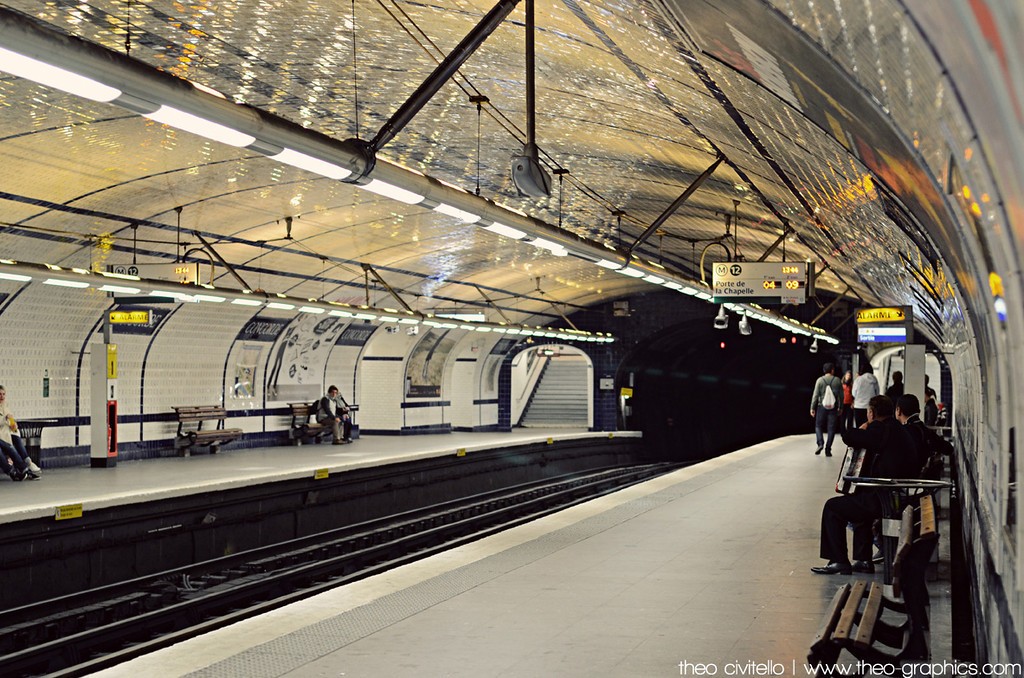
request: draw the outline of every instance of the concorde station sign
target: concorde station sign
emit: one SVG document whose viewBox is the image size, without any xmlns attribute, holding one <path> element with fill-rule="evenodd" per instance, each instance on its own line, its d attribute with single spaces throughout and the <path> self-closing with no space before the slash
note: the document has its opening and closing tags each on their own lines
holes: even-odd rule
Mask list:
<svg viewBox="0 0 1024 678">
<path fill-rule="evenodd" d="M 713 303 L 798 304 L 804 303 L 806 299 L 808 275 L 808 264 L 804 262 L 726 262 L 713 264 Z"/>
</svg>

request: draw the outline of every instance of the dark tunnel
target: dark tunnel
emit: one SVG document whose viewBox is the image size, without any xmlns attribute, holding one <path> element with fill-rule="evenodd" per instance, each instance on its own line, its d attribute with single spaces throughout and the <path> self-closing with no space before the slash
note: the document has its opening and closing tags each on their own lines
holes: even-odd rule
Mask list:
<svg viewBox="0 0 1024 678">
<path fill-rule="evenodd" d="M 825 344 L 816 354 L 809 351 L 809 340 L 759 325 L 755 333 L 748 336 L 713 329 L 705 318 L 672 326 L 638 345 L 623 361 L 618 382 L 628 387 L 629 372 L 633 372 L 633 395 L 629 403 L 631 411 L 628 427 L 643 431 L 649 452 L 658 459 L 677 461 L 704 459 L 780 436 L 812 432 L 815 425 L 808 411 L 812 388 L 826 361 L 837 362 Z"/>
</svg>

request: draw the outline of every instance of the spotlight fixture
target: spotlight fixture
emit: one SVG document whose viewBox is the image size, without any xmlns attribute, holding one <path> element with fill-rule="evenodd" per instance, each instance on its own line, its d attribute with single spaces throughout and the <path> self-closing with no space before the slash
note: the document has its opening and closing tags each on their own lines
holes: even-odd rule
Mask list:
<svg viewBox="0 0 1024 678">
<path fill-rule="evenodd" d="M 723 330 L 728 327 L 729 319 L 727 312 L 724 306 L 720 306 L 720 310 L 714 320 L 714 328 Z"/>
<path fill-rule="evenodd" d="M 746 336 L 752 335 L 752 328 L 749 320 L 747 316 L 745 310 L 738 326 L 740 334 Z"/>
<path fill-rule="evenodd" d="M 818 351 L 818 339 L 819 338 L 815 337 L 809 349 L 810 353 L 817 353 Z"/>
</svg>

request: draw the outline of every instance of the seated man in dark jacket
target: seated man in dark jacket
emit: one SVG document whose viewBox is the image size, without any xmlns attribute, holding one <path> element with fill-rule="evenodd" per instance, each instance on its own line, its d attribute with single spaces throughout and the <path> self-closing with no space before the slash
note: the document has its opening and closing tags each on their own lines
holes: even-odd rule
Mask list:
<svg viewBox="0 0 1024 678">
<path fill-rule="evenodd" d="M 820 555 L 828 561 L 828 565 L 811 568 L 813 572 L 821 574 L 849 574 L 854 571 L 871 573 L 875 570 L 871 561 L 872 539 L 872 522 L 884 516 L 883 504 L 888 494 L 885 489 L 861 487 L 854 493 L 829 499 L 823 507 L 821 523 Z M 843 442 L 854 448 L 865 448 L 868 456 L 861 476 L 883 478 L 915 478 L 920 470 L 917 460 L 915 441 L 911 438 L 905 428 L 894 416 L 894 403 L 886 396 L 874 396 L 868 404 L 868 421 L 863 428 L 848 430 L 842 434 Z M 854 523 L 853 550 L 854 561 L 852 565 L 847 554 L 846 527 L 848 523 Z"/>
</svg>

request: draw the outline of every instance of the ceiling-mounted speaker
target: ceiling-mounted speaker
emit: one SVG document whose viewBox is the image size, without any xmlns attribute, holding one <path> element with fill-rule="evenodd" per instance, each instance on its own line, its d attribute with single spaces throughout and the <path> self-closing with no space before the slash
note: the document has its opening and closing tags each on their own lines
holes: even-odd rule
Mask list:
<svg viewBox="0 0 1024 678">
<path fill-rule="evenodd" d="M 521 195 L 536 198 L 550 197 L 551 182 L 550 177 L 540 164 L 536 145 L 527 144 L 522 155 L 512 156 L 512 179 L 517 189 Z"/>
</svg>

